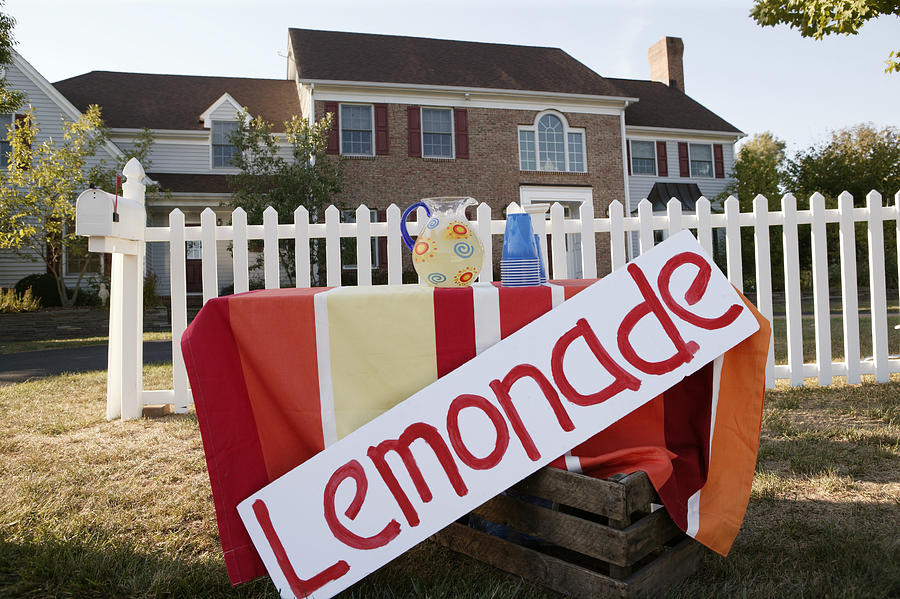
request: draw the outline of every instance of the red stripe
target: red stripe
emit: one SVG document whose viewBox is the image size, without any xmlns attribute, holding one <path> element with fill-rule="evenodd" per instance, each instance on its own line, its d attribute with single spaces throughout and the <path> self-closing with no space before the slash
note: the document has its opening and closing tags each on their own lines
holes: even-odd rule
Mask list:
<svg viewBox="0 0 900 599">
<path fill-rule="evenodd" d="M 499 291 L 499 299 L 501 338 L 505 338 L 532 321 L 552 309 L 552 292 L 549 286 L 535 287 L 501 287 Z"/>
<path fill-rule="evenodd" d="M 666 448 L 677 455 L 672 461 L 673 474 L 658 492 L 674 522 L 684 531 L 687 526 L 687 501 L 706 482 L 709 452 L 713 366 L 711 362 L 663 393 Z"/>
<path fill-rule="evenodd" d="M 476 356 L 473 291 L 471 287 L 463 288 L 436 288 L 433 295 L 437 370 L 438 377 L 442 377 Z"/>
<path fill-rule="evenodd" d="M 219 532 L 227 569 L 232 585 L 248 581 L 265 574 L 265 567 L 255 550 L 236 509 L 239 502 L 269 483 L 263 455 L 235 341 L 231 332 L 228 297 L 209 300 L 182 336 L 182 349 L 190 382 L 209 473 Z"/>
</svg>

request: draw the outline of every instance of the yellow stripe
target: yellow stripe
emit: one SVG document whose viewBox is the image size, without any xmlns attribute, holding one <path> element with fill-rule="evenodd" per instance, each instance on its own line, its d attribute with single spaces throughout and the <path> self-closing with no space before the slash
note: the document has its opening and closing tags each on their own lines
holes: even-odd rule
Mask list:
<svg viewBox="0 0 900 599">
<path fill-rule="evenodd" d="M 331 365 L 337 437 L 342 438 L 437 379 L 434 321 L 433 288 L 416 285 L 396 287 L 343 288 L 327 297 Z"/>
</svg>

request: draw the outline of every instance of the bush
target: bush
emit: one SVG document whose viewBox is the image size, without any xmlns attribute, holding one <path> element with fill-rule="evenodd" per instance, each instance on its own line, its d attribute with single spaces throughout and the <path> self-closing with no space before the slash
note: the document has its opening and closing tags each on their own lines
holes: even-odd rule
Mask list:
<svg viewBox="0 0 900 599">
<path fill-rule="evenodd" d="M 55 281 L 52 275 L 45 273 L 28 275 L 16 283 L 15 290 L 19 295 L 24 295 L 25 291 L 30 288 L 34 297 L 38 299 L 43 307 L 61 306 L 61 303 Z"/>
<path fill-rule="evenodd" d="M 249 290 L 259 290 L 265 288 L 265 284 L 263 280 L 259 279 L 251 279 L 249 282 Z M 221 288 L 219 296 L 223 296 L 230 295 L 234 294 L 234 285 L 232 284 Z"/>
<path fill-rule="evenodd" d="M 45 273 L 28 275 L 16 283 L 15 290 L 19 295 L 24 295 L 25 291 L 30 288 L 34 297 L 39 300 L 42 307 L 57 307 L 62 306 L 55 280 L 52 275 Z M 101 302 L 97 293 L 83 285 L 76 300 L 75 305 L 84 307 L 99 306 Z M 67 294 L 71 296 L 72 290 L 67 287 Z"/>
<path fill-rule="evenodd" d="M 0 286 L 0 313 L 29 312 L 40 310 L 41 305 L 40 300 L 33 296 L 31 288 L 27 288 L 21 296 L 12 288 L 5 290 Z"/>
<path fill-rule="evenodd" d="M 153 272 L 146 274 L 143 287 L 143 300 L 145 309 L 150 309 L 165 305 L 162 299 L 157 292 L 157 277 Z"/>
</svg>

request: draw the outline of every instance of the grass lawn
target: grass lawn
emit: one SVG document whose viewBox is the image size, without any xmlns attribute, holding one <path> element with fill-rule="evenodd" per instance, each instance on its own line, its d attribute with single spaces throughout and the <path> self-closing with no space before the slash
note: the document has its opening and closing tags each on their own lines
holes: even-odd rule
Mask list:
<svg viewBox="0 0 900 599">
<path fill-rule="evenodd" d="M 104 421 L 105 372 L 54 377 L 0 388 L 0 561 L 0 597 L 277 597 L 267 578 L 232 589 L 228 582 L 218 541 L 212 502 L 196 419 L 191 415 L 125 422 Z M 768 394 L 760 454 L 750 507 L 740 534 L 728 558 L 708 555 L 702 570 L 673 591 L 674 597 L 900 597 L 900 376 L 889 384 L 798 388 L 780 387 Z M 532 598 L 557 596 L 426 542 L 341 595 L 358 598 L 437 597 Z M 171 367 L 155 366 L 144 369 L 146 388 L 168 388 Z"/>
<path fill-rule="evenodd" d="M 5 342 L 0 343 L 0 355 L 23 352 L 70 347 L 76 347 L 92 345 L 105 345 L 108 341 L 108 336 L 98 336 L 96 337 L 91 337 L 68 339 L 47 339 L 41 340 Z M 143 341 L 170 341 L 172 336 L 170 331 L 164 331 L 162 332 L 143 332 Z"/>
</svg>

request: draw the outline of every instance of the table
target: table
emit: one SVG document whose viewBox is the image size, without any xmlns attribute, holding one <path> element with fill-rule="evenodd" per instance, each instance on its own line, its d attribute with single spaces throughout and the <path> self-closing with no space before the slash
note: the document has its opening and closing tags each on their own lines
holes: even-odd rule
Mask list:
<svg viewBox="0 0 900 599">
<path fill-rule="evenodd" d="M 480 283 L 468 288 L 438 289 L 418 285 L 264 290 L 209 300 L 184 334 L 182 345 L 207 460 L 221 541 L 231 583 L 236 584 L 266 574 L 235 509 L 238 503 L 289 470 L 593 283 L 589 280 L 567 280 L 536 287 L 512 288 Z M 725 555 L 739 529 L 749 497 L 758 446 L 764 391 L 764 368 L 770 331 L 768 322 L 748 303 L 761 325 L 760 331 L 660 396 L 620 420 L 551 465 L 599 477 L 645 469 L 675 523 L 700 542 Z"/>
</svg>

